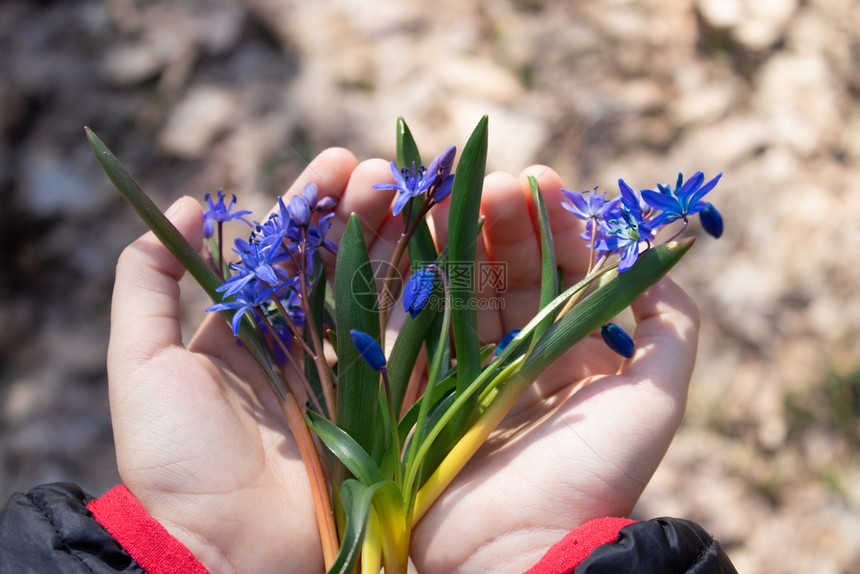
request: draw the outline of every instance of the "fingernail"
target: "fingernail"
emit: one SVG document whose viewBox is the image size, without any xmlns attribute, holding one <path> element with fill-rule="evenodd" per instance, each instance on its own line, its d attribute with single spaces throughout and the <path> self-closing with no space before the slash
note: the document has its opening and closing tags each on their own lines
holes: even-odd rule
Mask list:
<svg viewBox="0 0 860 574">
<path fill-rule="evenodd" d="M 168 219 L 172 219 L 176 215 L 179 210 L 179 206 L 182 199 L 177 200 L 166 210 L 164 214 Z"/>
</svg>

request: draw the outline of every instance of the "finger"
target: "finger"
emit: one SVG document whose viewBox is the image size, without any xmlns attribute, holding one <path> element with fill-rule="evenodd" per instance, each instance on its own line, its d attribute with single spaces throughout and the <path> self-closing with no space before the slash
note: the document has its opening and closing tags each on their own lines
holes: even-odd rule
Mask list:
<svg viewBox="0 0 860 574">
<path fill-rule="evenodd" d="M 330 235 L 333 241 L 339 242 L 351 214 L 357 215 L 362 228 L 366 244 L 370 247 L 380 238 L 391 244 L 390 232 L 383 236 L 381 232 L 384 223 L 389 216 L 390 207 L 394 197 L 391 192 L 373 189 L 372 185 L 392 181 L 390 163 L 380 159 L 372 159 L 361 162 L 354 170 L 351 175 L 335 212 L 335 218 Z"/>
<path fill-rule="evenodd" d="M 291 197 L 301 193 L 307 185 L 313 183 L 318 187 L 319 199 L 326 197 L 332 197 L 340 203 L 344 195 L 352 174 L 359 162 L 351 152 L 343 148 L 334 147 L 324 150 L 313 159 L 289 188 L 284 195 L 284 202 L 287 206 Z M 332 269 L 334 264 L 334 256 L 322 250 L 320 254 L 327 271 Z M 339 226 L 337 235 L 330 233 L 328 239 L 337 243 L 344 226 Z M 292 270 L 292 266 L 288 263 L 285 268 Z"/>
<path fill-rule="evenodd" d="M 538 310 L 541 275 L 541 256 L 540 245 L 530 210 L 530 202 L 520 182 L 514 176 L 503 173 L 493 173 L 486 177 L 481 209 L 486 218 L 483 231 L 488 259 L 494 265 L 479 277 L 483 284 L 494 277 L 494 272 L 498 272 L 500 281 L 496 288 L 495 297 L 501 297 L 504 304 L 499 313 L 501 321 L 499 339 L 505 332 L 524 326 Z"/>
<path fill-rule="evenodd" d="M 467 277 L 466 272 L 472 273 L 473 287 L 475 291 L 476 300 L 479 342 L 482 345 L 499 341 L 504 335 L 504 323 L 502 315 L 506 301 L 503 297 L 505 293 L 500 294 L 493 276 L 494 268 L 488 254 L 483 227 L 477 238 L 476 247 L 475 265 L 469 270 L 464 270 L 460 277 Z M 455 269 L 449 264 L 449 273 L 456 273 Z M 457 279 L 451 279 L 452 285 Z M 485 217 L 484 226 L 488 222 Z"/>
<path fill-rule="evenodd" d="M 134 369 L 160 353 L 165 348 L 182 344 L 179 302 L 179 280 L 185 272 L 184 267 L 150 231 L 124 250 L 117 263 L 115 284 L 112 303 L 110 344 L 108 357 L 109 365 L 116 369 Z M 202 208 L 193 198 L 183 197 L 175 202 L 165 213 L 185 238 L 190 241 L 194 249 L 200 251 L 202 244 Z"/>
<path fill-rule="evenodd" d="M 328 148 L 314 158 L 290 187 L 284 195 L 285 200 L 299 193 L 310 183 L 317 185 L 320 199 L 324 197 L 333 197 L 340 200 L 352 173 L 358 164 L 357 160 L 351 152 L 343 148 Z"/>
<path fill-rule="evenodd" d="M 351 215 L 355 213 L 358 218 L 371 263 L 373 275 L 376 281 L 377 290 L 381 289 L 384 278 L 388 273 L 388 263 L 403 229 L 402 218 L 391 216 L 390 211 L 394 195 L 389 191 L 375 190 L 372 185 L 393 181 L 389 162 L 379 159 L 372 159 L 361 162 L 353 172 L 338 205 L 329 238 L 339 244 Z M 396 295 L 401 283 L 400 278 L 403 274 L 398 274 L 393 290 Z"/>
<path fill-rule="evenodd" d="M 581 221 L 574 217 L 561 206 L 565 198 L 561 192 L 563 185 L 560 176 L 548 166 L 536 165 L 525 169 L 520 176 L 520 183 L 530 196 L 528 176 L 533 176 L 537 181 L 545 204 L 550 225 L 552 232 L 557 264 L 563 271 L 565 285 L 572 285 L 584 275 L 587 269 L 589 256 L 586 246 L 586 242 L 580 236 L 584 228 Z"/>
<path fill-rule="evenodd" d="M 643 465 L 635 476 L 646 481 L 664 454 L 683 416 L 697 348 L 698 314 L 695 304 L 681 289 L 668 278 L 664 278 L 637 300 L 632 306 L 638 322 L 634 337 L 636 348 L 635 356 L 621 365 L 620 375 L 601 378 L 576 393 L 570 402 L 570 413 L 582 417 L 582 423 L 576 425 L 577 432 L 583 440 L 613 445 L 612 455 L 622 460 L 637 461 Z M 607 428 L 606 422 L 623 420 L 625 424 Z"/>
<path fill-rule="evenodd" d="M 694 301 L 668 277 L 656 284 L 638 299 L 632 306 L 637 322 L 634 338 L 636 352 L 633 358 L 622 367 L 622 374 L 633 380 L 651 379 L 668 393 L 685 401 L 687 390 L 694 366 L 697 349 L 699 320 L 698 311 Z"/>
</svg>

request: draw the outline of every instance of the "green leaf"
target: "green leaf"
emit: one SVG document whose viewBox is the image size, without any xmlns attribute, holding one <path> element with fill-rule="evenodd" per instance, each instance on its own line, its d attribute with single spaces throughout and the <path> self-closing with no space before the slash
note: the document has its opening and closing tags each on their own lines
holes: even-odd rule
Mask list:
<svg viewBox="0 0 860 574">
<path fill-rule="evenodd" d="M 539 309 L 543 309 L 547 305 L 558 295 L 559 289 L 556 260 L 551 230 L 546 207 L 536 179 L 532 176 L 528 176 L 532 197 L 536 210 L 536 217 L 540 236 L 541 254 L 541 291 Z M 552 316 L 545 319 L 535 330 L 536 335 L 541 335 L 552 322 Z"/>
<path fill-rule="evenodd" d="M 135 210 L 147 226 L 183 265 L 214 301 L 221 302 L 221 295 L 215 290 L 223 284 L 220 279 L 146 194 L 134 179 L 92 130 L 85 128 L 86 135 L 98 161 L 110 180 L 121 194 Z"/>
<path fill-rule="evenodd" d="M 417 145 L 404 119 L 400 117 L 397 121 L 397 134 L 396 143 L 397 165 L 402 168 L 412 169 L 413 165 L 417 168 L 422 165 L 421 159 Z M 437 255 L 427 222 L 424 220 L 419 223 L 414 235 L 409 239 L 408 248 L 412 265 L 420 263 L 426 264 L 434 261 Z M 410 199 L 411 207 L 404 209 L 402 213 L 405 228 L 409 228 L 417 216 L 424 203 L 423 195 Z"/>
<path fill-rule="evenodd" d="M 437 252 L 426 219 L 420 222 L 408 243 L 408 252 L 412 269 L 422 268 L 437 259 Z M 396 145 L 398 166 L 410 168 L 414 164 L 419 167 L 422 163 L 418 148 L 410 130 L 404 119 L 400 117 L 397 122 L 397 132 Z M 428 356 L 434 356 L 441 326 L 442 317 L 437 315 L 433 322 L 424 333 Z M 411 212 L 413 220 L 417 215 L 424 203 L 424 197 L 418 197 L 411 199 L 412 207 L 403 211 L 404 224 L 408 227 L 411 222 L 408 218 Z"/>
<path fill-rule="evenodd" d="M 406 319 L 399 333 L 392 349 L 388 366 L 388 375 L 391 386 L 395 411 L 399 413 L 401 409 L 406 391 L 421 347 L 436 317 L 436 311 L 428 306 L 416 317 Z"/>
<path fill-rule="evenodd" d="M 357 566 L 372 507 L 376 510 L 380 520 L 383 550 L 389 568 L 395 571 L 405 571 L 408 554 L 409 531 L 406 524 L 404 507 L 397 485 L 391 481 L 383 481 L 368 485 L 353 479 L 346 479 L 339 490 L 345 514 L 345 523 L 339 554 L 327 574 L 351 574 Z M 397 561 L 398 565 L 392 568 L 391 561 Z"/>
<path fill-rule="evenodd" d="M 478 337 L 477 310 L 475 288 L 477 278 L 475 270 L 481 197 L 486 166 L 488 139 L 488 119 L 485 115 L 477 125 L 464 148 L 456 169 L 450 201 L 449 224 L 449 258 L 448 267 L 451 286 L 451 316 L 458 370 L 458 393 L 464 391 L 480 372 L 480 346 Z M 457 435 L 464 426 L 470 413 L 468 409 L 461 412 L 452 423 L 452 431 Z"/>
<path fill-rule="evenodd" d="M 397 118 L 396 145 L 397 164 L 401 167 L 411 167 L 413 163 L 417 166 L 422 165 L 419 150 L 410 129 L 403 118 Z"/>
<path fill-rule="evenodd" d="M 407 524 L 406 511 L 401 491 L 395 483 L 388 481 L 378 486 L 374 494 L 373 505 L 380 520 L 380 530 L 383 554 L 386 572 L 401 573 L 407 572 L 408 564 L 409 543 L 411 531 Z"/>
<path fill-rule="evenodd" d="M 337 254 L 335 288 L 338 360 L 337 424 L 356 440 L 361 447 L 369 452 L 373 450 L 374 435 L 378 427 L 376 419 L 380 375 L 362 359 L 351 338 L 350 331 L 356 329 L 369 335 L 378 341 L 380 332 L 377 295 L 373 272 L 358 217 L 351 214 Z"/>
<path fill-rule="evenodd" d="M 85 128 L 85 133 L 99 163 L 111 181 L 120 193 L 135 210 L 143 221 L 159 240 L 177 259 L 204 290 L 215 303 L 222 302 L 221 294 L 215 290 L 222 285 L 222 281 L 169 220 L 164 215 L 98 136 L 90 128 Z M 282 399 L 286 392 L 286 384 L 280 371 L 272 367 L 275 363 L 266 344 L 253 321 L 246 317 L 242 320 L 238 337 L 247 348 Z M 234 314 L 231 309 L 221 313 L 229 325 Z"/>
<path fill-rule="evenodd" d="M 370 456 L 350 435 L 323 416 L 309 409 L 306 415 L 309 427 L 315 432 L 326 446 L 360 482 L 370 485 L 384 480 L 383 475 Z"/>
<path fill-rule="evenodd" d="M 610 321 L 636 300 L 650 287 L 658 281 L 678 262 L 694 243 L 695 238 L 691 237 L 665 245 L 655 247 L 642 254 L 632 268 L 616 275 L 612 279 L 589 295 L 569 312 L 553 324 L 538 340 L 525 361 L 521 373 L 528 378 L 534 378 L 577 342 Z"/>
<path fill-rule="evenodd" d="M 356 480 L 348 479 L 342 483 L 340 490 L 340 496 L 345 514 L 345 524 L 338 555 L 333 565 L 328 569 L 328 574 L 351 574 L 356 567 L 360 558 L 361 547 L 366 531 L 374 494 L 379 484 L 368 486 Z"/>
<path fill-rule="evenodd" d="M 415 318 L 408 317 L 398 335 L 391 353 L 391 357 L 388 367 L 388 374 L 392 387 L 392 391 L 395 401 L 395 410 L 399 413 L 401 409 L 403 400 L 422 342 L 426 342 L 428 357 L 433 357 L 440 342 L 440 336 L 444 327 L 444 316 L 435 308 L 429 305 Z M 433 297 L 437 300 L 442 300 L 444 296 L 444 289 L 441 282 L 437 282 L 433 292 Z M 448 251 L 444 249 L 434 262 L 439 267 L 444 268 L 447 258 Z M 447 351 L 447 338 L 444 344 Z M 446 359 L 445 366 L 449 367 Z"/>
</svg>

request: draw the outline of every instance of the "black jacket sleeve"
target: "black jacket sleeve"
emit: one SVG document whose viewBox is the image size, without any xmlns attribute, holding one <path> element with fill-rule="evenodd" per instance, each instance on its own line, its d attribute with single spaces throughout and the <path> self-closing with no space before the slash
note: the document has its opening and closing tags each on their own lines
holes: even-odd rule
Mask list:
<svg viewBox="0 0 860 574">
<path fill-rule="evenodd" d="M 637 522 L 621 529 L 616 541 L 599 546 L 574 570 L 574 574 L 611 574 L 640 573 L 683 574 L 738 574 L 719 543 L 700 526 L 688 520 L 673 518 L 657 518 L 652 520 Z"/>
<path fill-rule="evenodd" d="M 145 573 L 102 526 L 94 518 L 86 506 L 92 499 L 75 485 L 58 483 L 37 487 L 26 493 L 14 493 L 0 512 L 0 572 L 7 574 L 32 573 L 141 574 Z"/>
</svg>

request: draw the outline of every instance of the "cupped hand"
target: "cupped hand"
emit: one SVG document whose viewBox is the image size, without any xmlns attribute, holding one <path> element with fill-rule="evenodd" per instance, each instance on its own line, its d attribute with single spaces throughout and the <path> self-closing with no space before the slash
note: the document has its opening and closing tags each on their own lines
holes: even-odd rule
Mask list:
<svg viewBox="0 0 860 574">
<path fill-rule="evenodd" d="M 108 362 L 111 410 L 119 471 L 123 482 L 151 514 L 192 551 L 211 572 L 321 572 L 323 568 L 321 545 L 306 471 L 279 404 L 248 352 L 237 345 L 228 324 L 216 313 L 208 316 L 187 346 L 182 344 L 178 282 L 185 269 L 150 232 L 124 250 L 117 265 Z M 309 181 L 318 184 L 321 194 L 342 197 L 345 203 L 367 172 L 382 161 L 358 167 L 353 155 L 341 148 L 324 151 L 309 166 L 287 194 L 298 193 Z M 202 210 L 200 204 L 188 197 L 178 200 L 168 211 L 168 217 L 197 250 L 202 246 Z"/>
<path fill-rule="evenodd" d="M 694 302 L 667 277 L 657 284 L 634 304 L 636 353 L 632 359 L 624 361 L 607 348 L 599 336 L 590 336 L 574 347 L 541 376 L 423 518 L 412 534 L 412 557 L 420 572 L 522 572 L 538 561 L 547 549 L 580 524 L 598 517 L 628 515 L 662 459 L 683 416 L 697 346 L 698 316 Z M 527 176 L 536 176 L 546 203 L 559 265 L 568 285 L 583 277 L 589 261 L 579 222 L 561 207 L 561 180 L 553 170 L 539 166 L 528 169 L 518 179 L 508 174 L 490 174 L 485 183 L 481 208 L 486 217 L 478 257 L 491 262 L 506 262 L 507 281 L 501 289 L 484 285 L 481 295 L 488 303 L 479 306 L 479 329 L 482 342 L 498 341 L 509 330 L 521 327 L 537 312 L 540 284 L 540 248 Z M 440 239 L 445 237 L 448 224 L 444 209 L 434 213 Z"/>
</svg>

